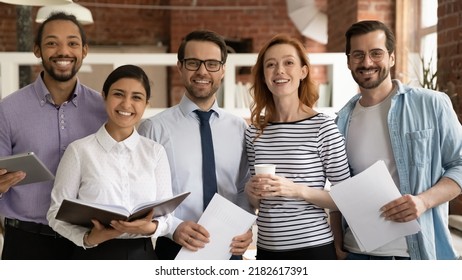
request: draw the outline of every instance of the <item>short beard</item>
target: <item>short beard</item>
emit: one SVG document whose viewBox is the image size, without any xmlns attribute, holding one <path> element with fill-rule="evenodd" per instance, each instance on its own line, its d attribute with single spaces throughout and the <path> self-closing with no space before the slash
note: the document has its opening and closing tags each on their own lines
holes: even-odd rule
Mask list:
<svg viewBox="0 0 462 280">
<path fill-rule="evenodd" d="M 73 67 L 70 74 L 59 74 L 55 73 L 52 67 L 48 67 L 42 60 L 42 65 L 44 69 L 50 77 L 57 81 L 62 82 L 66 82 L 74 78 L 76 75 L 79 69 L 75 64 L 74 67 Z"/>
<path fill-rule="evenodd" d="M 201 92 L 194 90 L 196 89 L 192 86 L 187 86 L 186 89 L 191 96 L 198 100 L 203 100 L 208 99 L 214 95 L 219 89 L 219 86 L 218 88 L 212 87 L 211 91 L 204 93 L 206 92 Z"/>
<path fill-rule="evenodd" d="M 390 70 L 389 68 L 380 68 L 379 72 L 379 76 L 377 80 L 375 81 L 360 81 L 352 71 L 352 76 L 353 78 L 360 87 L 366 89 L 372 89 L 376 88 L 388 77 Z M 362 69 L 356 69 L 355 71 L 363 70 L 367 70 L 364 68 L 360 68 Z"/>
</svg>

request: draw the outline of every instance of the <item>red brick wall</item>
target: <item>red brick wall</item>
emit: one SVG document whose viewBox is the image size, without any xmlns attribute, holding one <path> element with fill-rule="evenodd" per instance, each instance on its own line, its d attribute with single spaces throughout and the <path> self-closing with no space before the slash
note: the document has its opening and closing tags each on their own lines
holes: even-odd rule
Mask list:
<svg viewBox="0 0 462 280">
<path fill-rule="evenodd" d="M 329 5 L 329 9 L 327 9 L 328 21 L 328 37 L 327 50 L 330 52 L 345 52 L 345 37 L 344 35 L 347 29 L 350 25 L 358 20 L 358 0 L 331 1 L 328 1 Z"/>
<path fill-rule="evenodd" d="M 172 10 L 171 15 L 171 30 L 170 42 L 171 52 L 176 52 L 180 42 L 184 35 L 196 29 L 210 29 L 217 32 L 226 38 L 233 39 L 241 39 L 252 38 L 253 44 L 253 52 L 258 52 L 266 41 L 278 33 L 287 33 L 302 40 L 305 44 L 309 52 L 321 52 L 325 51 L 324 46 L 302 36 L 291 21 L 288 15 L 286 1 L 284 0 L 235 0 L 233 1 L 203 0 L 197 2 L 197 7 L 193 10 Z M 176 69 L 171 71 L 172 79 L 171 104 L 176 104 L 182 94 L 184 89 L 178 81 Z M 172 6 L 190 5 L 191 1 L 181 0 L 170 0 Z M 210 5 L 218 8 L 213 11 L 199 9 Z M 232 6 L 242 6 L 243 8 L 237 10 L 224 8 Z M 324 76 L 324 70 L 312 71 Z M 255 9 L 246 9 L 250 6 L 258 6 L 261 8 Z M 319 5 L 325 4 L 327 0 L 320 0 Z"/>
<path fill-rule="evenodd" d="M 461 1 L 439 0 L 438 15 L 439 20 L 437 28 L 438 30 L 438 80 L 439 88 L 446 91 L 451 88 L 449 95 L 455 95 L 452 99 L 454 107 L 459 115 L 459 118 L 462 122 L 462 16 L 462 5 Z M 450 203 L 450 213 L 455 214 L 462 215 L 462 195 L 461 195 Z"/>
<path fill-rule="evenodd" d="M 257 52 L 264 42 L 274 35 L 281 32 L 288 33 L 294 36 L 301 38 L 300 34 L 290 20 L 287 13 L 286 0 L 237 0 L 231 1 L 207 0 L 197 1 L 196 9 L 186 10 L 171 10 L 171 37 L 170 44 L 172 48 L 172 52 L 175 52 L 183 36 L 193 30 L 198 29 L 210 29 L 219 33 L 228 38 L 253 38 L 253 51 Z M 170 0 L 171 6 L 176 6 L 189 5 L 192 1 L 178 0 Z M 216 6 L 217 10 L 201 10 L 201 7 L 206 7 L 208 6 Z M 225 9 L 232 6 L 242 6 L 242 9 Z M 246 9 L 251 6 L 260 6 L 260 9 Z"/>
<path fill-rule="evenodd" d="M 437 28 L 438 30 L 438 83 L 440 89 L 446 91 L 449 89 L 453 89 L 450 94 L 459 94 L 452 99 L 455 108 L 459 115 L 461 121 L 462 119 L 462 38 L 462 1 L 439 0 L 438 15 L 439 19 Z"/>
<path fill-rule="evenodd" d="M 168 43 L 169 37 L 169 11 L 158 9 L 142 9 L 135 7 L 145 5 L 159 6 L 168 4 L 169 0 L 140 0 L 136 1 L 122 0 L 96 0 L 88 1 L 84 2 L 99 4 L 106 4 L 108 3 L 133 5 L 133 8 L 127 8 L 113 7 L 113 8 L 93 6 L 88 5 L 92 12 L 94 23 L 86 27 L 91 45 L 156 45 L 160 42 L 164 44 Z"/>
<path fill-rule="evenodd" d="M 395 12 L 394 14 L 395 6 L 395 0 L 358 0 L 358 20 L 374 19 L 382 21 L 393 29 L 394 29 L 395 17 Z"/>
<path fill-rule="evenodd" d="M 2 52 L 9 51 L 13 51 L 17 49 L 16 42 L 17 41 L 16 36 L 16 10 L 15 6 L 11 5 L 4 4 L 0 4 L 0 51 Z"/>
<path fill-rule="evenodd" d="M 160 41 L 164 44 L 169 43 L 169 11 L 157 9 L 143 9 L 137 8 L 137 6 L 146 5 L 160 6 L 169 4 L 169 0 L 139 0 L 135 2 L 127 0 L 89 0 L 84 3 L 89 3 L 86 7 L 90 9 L 94 20 L 94 24 L 84 26 L 90 43 L 90 45 L 157 45 Z M 16 6 L 14 5 L 0 3 L 0 51 L 16 51 Z M 134 5 L 127 8 L 98 6 L 109 3 L 118 5 L 125 4 Z M 33 7 L 32 12 L 34 33 L 38 25 L 34 22 L 39 7 Z"/>
<path fill-rule="evenodd" d="M 332 1 L 328 1 L 327 16 L 328 14 L 328 37 L 327 52 L 345 52 L 345 32 L 352 24 L 358 21 L 372 19 L 381 21 L 388 25 L 393 31 L 395 28 L 395 0 L 354 0 Z M 393 72 L 397 71 L 401 72 L 399 68 L 401 62 L 397 56 L 397 65 L 392 70 Z"/>
<path fill-rule="evenodd" d="M 328 19 L 328 39 L 327 50 L 330 52 L 345 52 L 345 33 L 349 26 L 358 21 L 370 19 L 380 20 L 387 24 L 390 28 L 394 29 L 395 23 L 394 19 L 395 15 L 394 11 L 395 7 L 395 0 L 354 0 L 332 1 L 329 2 L 329 9 L 327 9 Z"/>
</svg>

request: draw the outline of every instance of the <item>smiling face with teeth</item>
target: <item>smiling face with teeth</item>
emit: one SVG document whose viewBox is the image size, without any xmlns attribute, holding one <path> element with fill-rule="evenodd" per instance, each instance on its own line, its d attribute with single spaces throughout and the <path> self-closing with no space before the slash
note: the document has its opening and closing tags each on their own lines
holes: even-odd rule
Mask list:
<svg viewBox="0 0 462 280">
<path fill-rule="evenodd" d="M 295 47 L 289 44 L 276 44 L 267 49 L 264 58 L 264 62 L 263 66 L 264 70 L 265 83 L 275 98 L 282 96 L 289 95 L 293 96 L 298 99 L 298 90 L 300 85 L 300 81 L 304 79 L 307 76 L 308 70 L 307 66 L 301 64 L 301 60 Z"/>
<path fill-rule="evenodd" d="M 187 70 L 181 61 L 177 63 L 178 70 L 180 74 L 182 82 L 186 89 L 186 96 L 200 107 L 205 110 L 209 109 L 215 100 L 215 93 L 219 88 L 225 72 L 223 64 L 219 71 L 213 72 L 207 71 L 204 64 L 201 64 L 198 70 L 194 71 Z M 209 41 L 203 41 L 193 40 L 188 42 L 185 47 L 184 54 L 184 59 L 214 60 L 221 61 L 222 59 L 221 48 L 216 44 Z"/>
<path fill-rule="evenodd" d="M 104 93 L 105 98 L 106 110 L 108 117 L 108 121 L 106 125 L 106 129 L 113 138 L 118 141 L 122 141 L 131 135 L 135 126 L 140 120 L 148 104 L 148 99 L 146 90 L 141 81 L 133 78 L 121 78 L 112 84 L 109 89 L 108 93 Z"/>
<path fill-rule="evenodd" d="M 379 88 L 385 80 L 391 83 L 390 69 L 394 66 L 395 60 L 394 53 L 388 54 L 386 46 L 386 36 L 384 31 L 380 30 L 376 30 L 365 34 L 353 36 L 350 40 L 351 47 L 350 54 L 357 50 L 368 54 L 370 50 L 379 49 L 386 51 L 382 61 L 374 62 L 370 58 L 367 54 L 361 63 L 355 63 L 349 58 L 348 66 L 351 71 L 353 78 L 362 89 L 367 90 Z"/>
<path fill-rule="evenodd" d="M 42 39 L 40 46 L 34 45 L 34 53 L 37 57 L 42 59 L 42 64 L 45 70 L 45 75 L 44 79 L 47 81 L 52 80 L 60 82 L 65 82 L 76 79 L 76 74 L 82 65 L 82 61 L 87 54 L 88 45 L 83 45 L 79 28 L 72 21 L 66 20 L 52 20 L 54 21 L 47 22 L 43 29 Z"/>
</svg>

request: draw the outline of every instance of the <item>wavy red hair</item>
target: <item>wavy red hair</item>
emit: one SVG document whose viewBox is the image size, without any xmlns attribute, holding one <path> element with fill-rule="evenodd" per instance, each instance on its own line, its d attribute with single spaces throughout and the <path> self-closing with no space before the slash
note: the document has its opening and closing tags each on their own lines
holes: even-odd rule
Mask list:
<svg viewBox="0 0 462 280">
<path fill-rule="evenodd" d="M 264 70 L 264 57 L 269 48 L 275 45 L 282 44 L 288 44 L 293 46 L 296 50 L 301 62 L 301 66 L 306 65 L 308 72 L 306 78 L 301 81 L 298 90 L 298 94 L 300 102 L 300 106 L 304 104 L 311 108 L 315 104 L 319 97 L 316 86 L 311 77 L 310 72 L 311 68 L 306 50 L 300 41 L 285 34 L 278 34 L 268 41 L 259 52 L 256 63 L 252 69 L 252 74 L 253 84 L 251 88 L 253 103 L 251 106 L 251 123 L 262 133 L 268 122 L 272 121 L 276 110 L 272 94 L 265 83 Z"/>
</svg>

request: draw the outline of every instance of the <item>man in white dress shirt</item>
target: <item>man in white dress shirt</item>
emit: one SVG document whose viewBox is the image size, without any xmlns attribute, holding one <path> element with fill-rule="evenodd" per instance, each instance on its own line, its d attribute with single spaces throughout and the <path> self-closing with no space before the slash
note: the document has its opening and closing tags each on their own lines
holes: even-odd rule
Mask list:
<svg viewBox="0 0 462 280">
<path fill-rule="evenodd" d="M 193 31 L 187 35 L 179 47 L 177 67 L 186 90 L 185 94 L 178 105 L 172 107 L 141 123 L 139 133 L 158 142 L 164 146 L 167 152 L 171 169 L 173 195 L 189 190 L 191 194 L 175 211 L 175 218 L 173 230 L 167 237 L 158 238 L 156 246 L 156 253 L 160 259 L 174 259 L 176 255 L 182 246 L 193 251 L 203 248 L 210 238 L 208 231 L 197 223 L 204 210 L 203 193 L 202 162 L 201 136 L 199 126 L 199 119 L 194 110 L 205 112 L 213 111 L 209 121 L 211 128 L 216 170 L 217 192 L 232 202 L 249 211 L 253 211 L 244 193 L 244 186 L 250 177 L 247 157 L 245 151 L 244 133 L 247 125 L 244 119 L 226 112 L 217 106 L 216 93 L 224 76 L 224 68 L 227 56 L 226 44 L 221 36 L 211 31 Z M 230 245 L 230 252 L 236 256 L 242 255 L 247 249 L 252 240 L 251 230 L 235 237 Z"/>
</svg>

